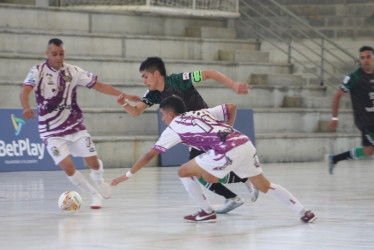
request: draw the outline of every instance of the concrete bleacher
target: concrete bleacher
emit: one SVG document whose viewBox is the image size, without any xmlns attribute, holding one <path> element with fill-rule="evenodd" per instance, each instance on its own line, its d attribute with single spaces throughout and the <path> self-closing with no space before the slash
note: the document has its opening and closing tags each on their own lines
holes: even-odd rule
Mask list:
<svg viewBox="0 0 374 250">
<path fill-rule="evenodd" d="M 129 12 L 96 11 L 0 4 L 0 108 L 20 108 L 19 93 L 23 81 L 31 67 L 45 60 L 44 53 L 47 41 L 54 36 L 63 40 L 67 49 L 66 63 L 73 64 L 99 75 L 99 80 L 111 84 L 127 93 L 142 96 L 146 91 L 138 71 L 140 63 L 148 56 L 159 56 L 165 59 L 168 74 L 203 69 L 215 69 L 238 81 L 250 83 L 252 87 L 249 95 L 236 95 L 232 90 L 211 81 L 196 86 L 206 101 L 211 106 L 229 102 L 237 104 L 238 108 L 253 108 L 258 153 L 263 162 L 308 161 L 322 161 L 323 154 L 340 150 L 359 143 L 356 129 L 352 122 L 349 100 L 343 102 L 341 112 L 341 122 L 337 133 L 326 132 L 326 123 L 330 118 L 331 93 L 319 86 L 302 86 L 303 78 L 299 75 L 292 75 L 292 64 L 272 62 L 267 51 L 261 51 L 261 42 L 251 39 L 237 38 L 239 34 L 227 24 L 230 20 L 225 18 L 178 16 Z M 85 114 L 85 122 L 107 167 L 121 167 L 128 166 L 151 147 L 158 137 L 157 116 L 157 107 L 152 107 L 139 117 L 133 119 L 116 104 L 116 99 L 84 88 L 78 88 L 78 100 Z M 157 161 L 153 161 L 151 165 L 157 165 Z"/>
</svg>

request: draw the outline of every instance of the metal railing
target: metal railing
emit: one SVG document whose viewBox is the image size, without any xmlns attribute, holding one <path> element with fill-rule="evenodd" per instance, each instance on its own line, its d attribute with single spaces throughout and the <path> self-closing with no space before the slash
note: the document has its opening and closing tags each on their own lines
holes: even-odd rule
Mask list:
<svg viewBox="0 0 374 250">
<path fill-rule="evenodd" d="M 316 78 L 318 78 L 321 85 L 327 84 L 336 87 L 336 83 L 341 81 L 343 76 L 357 67 L 357 58 L 336 43 L 325 35 L 310 25 L 304 20 L 274 0 L 263 0 L 259 1 L 255 0 L 250 1 L 246 0 L 240 0 L 240 7 L 239 9 L 241 17 L 239 22 L 245 26 L 250 32 L 254 32 L 256 38 L 269 43 L 277 49 L 287 55 L 287 62 L 302 68 L 304 72 L 308 72 Z"/>
</svg>

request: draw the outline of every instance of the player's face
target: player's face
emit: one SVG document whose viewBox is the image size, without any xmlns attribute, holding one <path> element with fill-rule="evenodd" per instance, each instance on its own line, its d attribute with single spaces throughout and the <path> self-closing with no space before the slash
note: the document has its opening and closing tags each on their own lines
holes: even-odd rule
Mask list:
<svg viewBox="0 0 374 250">
<path fill-rule="evenodd" d="M 158 71 L 152 72 L 154 73 L 150 72 L 143 70 L 145 71 L 140 71 L 141 76 L 143 80 L 143 82 L 147 87 L 148 89 L 152 91 L 157 89 L 157 85 L 159 76 Z"/>
<path fill-rule="evenodd" d="M 162 120 L 168 127 L 172 121 L 173 120 L 175 116 L 173 112 L 165 110 L 161 108 L 160 111 L 162 115 Z"/>
<path fill-rule="evenodd" d="M 63 45 L 57 46 L 54 44 L 50 44 L 47 49 L 46 53 L 48 60 L 49 65 L 56 70 L 59 70 L 62 66 L 64 61 L 65 53 L 65 49 Z"/>
<path fill-rule="evenodd" d="M 374 60 L 374 56 L 372 52 L 368 50 L 369 51 L 362 51 L 360 54 L 360 64 L 363 70 L 367 73 L 373 73 Z"/>
</svg>

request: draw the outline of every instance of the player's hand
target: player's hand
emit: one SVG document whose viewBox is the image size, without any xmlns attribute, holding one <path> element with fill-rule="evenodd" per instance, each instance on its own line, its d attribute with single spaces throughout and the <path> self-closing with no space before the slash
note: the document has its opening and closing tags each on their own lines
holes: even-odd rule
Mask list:
<svg viewBox="0 0 374 250">
<path fill-rule="evenodd" d="M 23 111 L 22 116 L 26 119 L 34 119 L 34 116 L 35 118 L 37 114 L 31 109 L 29 108 L 25 108 Z"/>
<path fill-rule="evenodd" d="M 125 98 L 133 102 L 140 102 L 141 100 L 142 99 L 138 96 L 134 95 L 125 95 Z"/>
<path fill-rule="evenodd" d="M 125 101 L 125 97 L 126 97 L 125 93 L 120 94 L 117 98 L 117 103 L 122 106 L 124 105 Z"/>
<path fill-rule="evenodd" d="M 332 130 L 336 130 L 338 123 L 338 121 L 336 120 L 332 120 L 328 123 L 328 127 L 332 129 Z"/>
<path fill-rule="evenodd" d="M 235 82 L 233 88 L 234 91 L 238 94 L 248 94 L 249 92 L 250 87 L 251 89 L 251 85 L 244 83 Z"/>
<path fill-rule="evenodd" d="M 122 175 L 124 176 L 121 176 L 112 180 L 111 185 L 111 186 L 115 186 L 124 181 L 125 181 L 129 179 L 126 175 Z"/>
</svg>

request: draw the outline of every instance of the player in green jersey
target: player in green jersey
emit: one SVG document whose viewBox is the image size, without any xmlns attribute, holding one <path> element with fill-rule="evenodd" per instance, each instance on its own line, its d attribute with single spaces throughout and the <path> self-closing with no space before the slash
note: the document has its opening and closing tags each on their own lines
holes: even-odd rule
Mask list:
<svg viewBox="0 0 374 250">
<path fill-rule="evenodd" d="M 374 152 L 374 51 L 372 47 L 368 46 L 364 46 L 359 49 L 360 55 L 359 61 L 360 63 L 360 67 L 345 77 L 333 99 L 332 118 L 329 123 L 329 127 L 336 130 L 338 123 L 338 111 L 340 99 L 345 93 L 350 92 L 351 99 L 355 123 L 357 127 L 361 132 L 362 136 L 362 147 L 358 147 L 337 155 L 327 155 L 326 158 L 328 165 L 330 174 L 332 174 L 337 162 L 344 160 L 363 158 L 363 157 L 372 156 Z"/>
<path fill-rule="evenodd" d="M 141 63 L 139 70 L 144 83 L 148 89 L 141 101 L 134 106 L 128 103 L 123 96 L 119 96 L 117 102 L 124 107 L 127 113 L 134 117 L 139 116 L 148 108 L 155 104 L 159 104 L 164 99 L 170 96 L 175 95 L 181 97 L 185 103 L 188 111 L 193 111 L 208 108 L 208 106 L 194 86 L 194 85 L 209 79 L 212 79 L 223 84 L 232 89 L 238 94 L 248 94 L 251 85 L 243 83 L 235 82 L 223 74 L 214 70 L 208 70 L 188 72 L 176 74 L 167 75 L 165 65 L 162 59 L 158 57 L 149 57 Z M 218 213 L 226 213 L 245 203 L 239 196 L 220 183 L 208 183 L 201 179 L 201 183 L 210 190 L 226 198 L 225 206 L 215 211 Z M 243 179 L 232 173 L 228 179 L 220 181 L 223 183 L 243 182 L 249 190 L 252 202 L 256 201 L 258 195 L 258 191 L 247 178 Z M 192 159 L 203 152 L 191 148 L 189 158 Z"/>
</svg>

